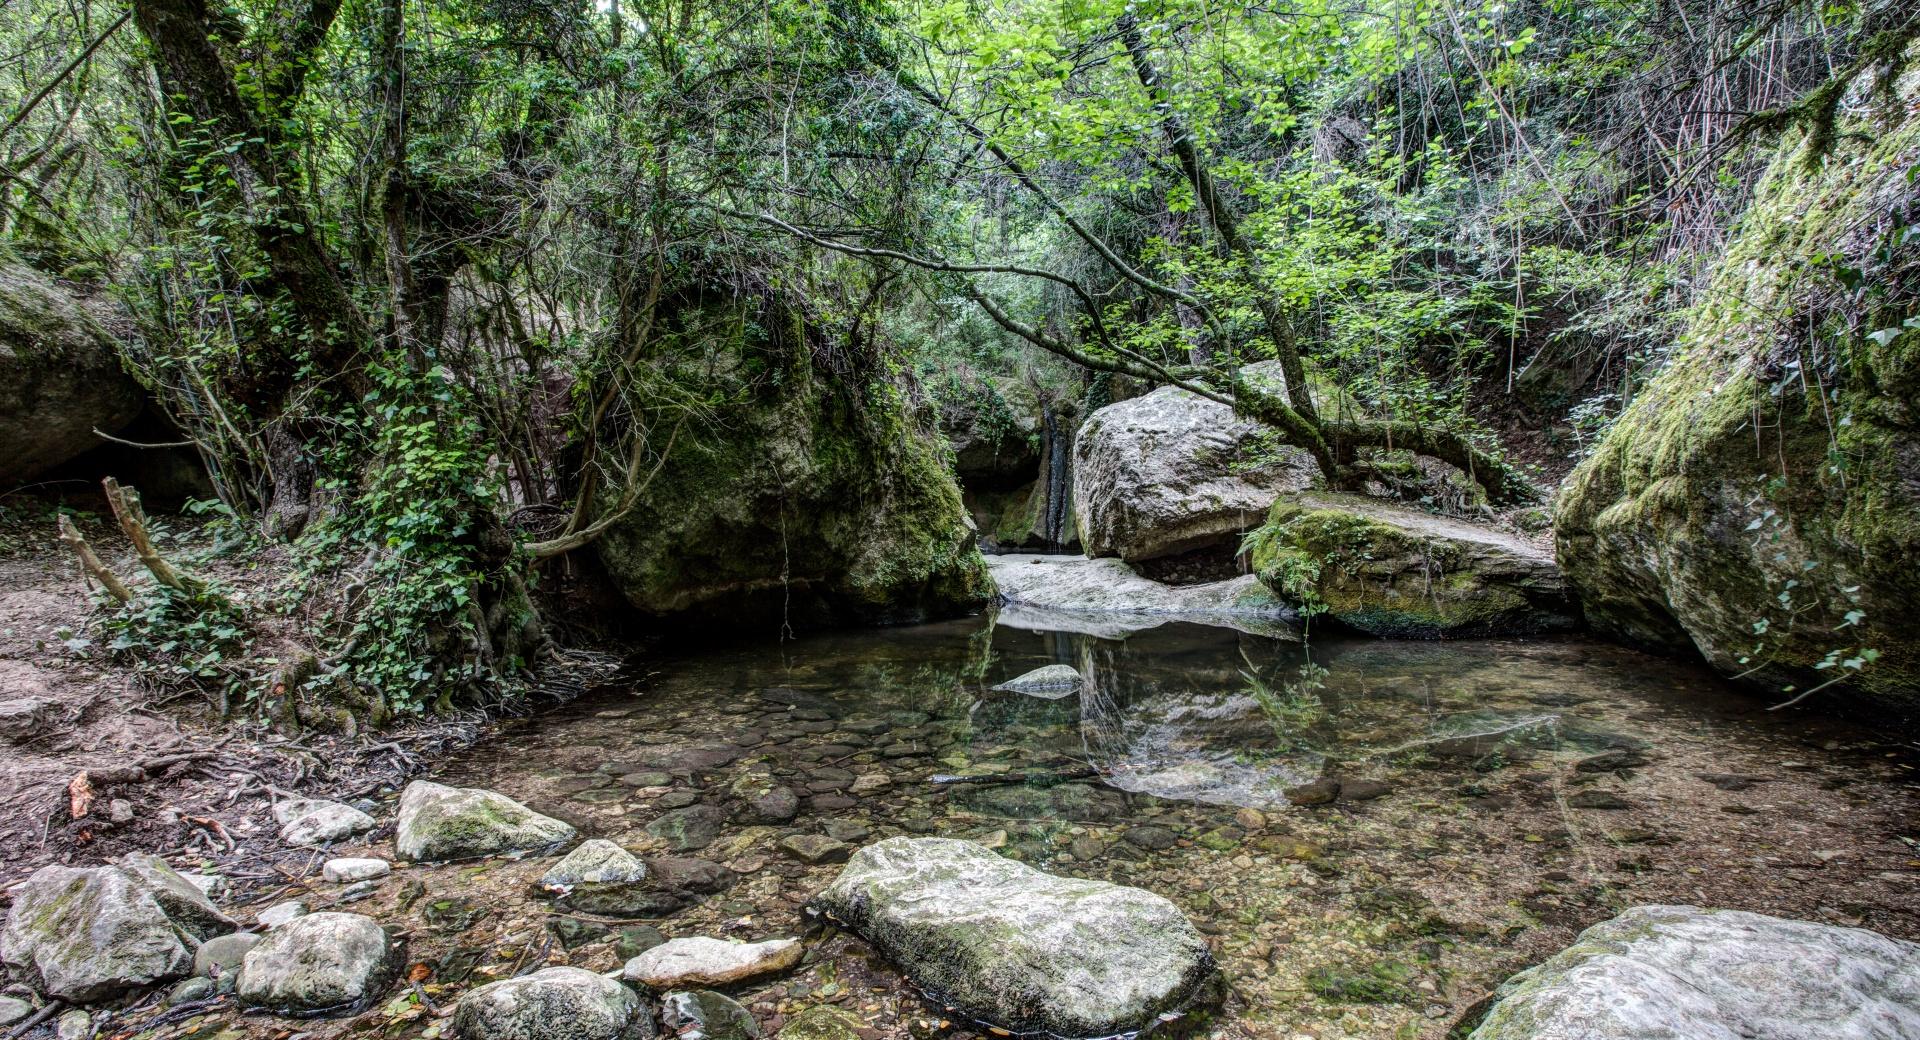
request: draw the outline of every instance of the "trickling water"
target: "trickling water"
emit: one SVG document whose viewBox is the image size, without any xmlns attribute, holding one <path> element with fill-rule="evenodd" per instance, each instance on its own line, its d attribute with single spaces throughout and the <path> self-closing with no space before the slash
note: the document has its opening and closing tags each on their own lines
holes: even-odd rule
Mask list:
<svg viewBox="0 0 1920 1040">
<path fill-rule="evenodd" d="M 449 764 L 442 779 L 500 790 L 645 853 L 699 856 L 731 866 L 731 887 L 659 923 L 667 933 L 767 938 L 808 928 L 800 908 L 840 867 L 796 859 L 778 844 L 788 835 L 825 833 L 855 845 L 902 833 L 967 837 L 1050 871 L 1141 886 L 1174 899 L 1211 938 L 1233 989 L 1229 1018 L 1256 1036 L 1432 1037 L 1518 965 L 1564 946 L 1578 930 L 1637 902 L 1688 902 L 1862 925 L 1909 939 L 1920 933 L 1912 827 L 1920 806 L 1902 750 L 1847 726 L 1768 714 L 1700 669 L 1581 641 L 1420 643 L 1315 640 L 1312 646 L 1178 623 L 1116 639 L 1014 628 L 988 618 L 715 649 L 648 663 L 644 682 L 590 695 L 559 713 L 525 721 Z M 891 1038 L 941 1016 L 854 938 L 823 941 L 805 970 L 738 994 L 774 1028 L 785 1012 L 833 996 Z M 464 893 L 488 884 L 504 910 L 457 942 L 498 945 L 517 922 L 557 920 L 522 890 L 538 863 L 446 879 Z M 1073 665 L 1086 679 L 1078 695 L 1049 700 L 991 688 L 1047 663 Z M 727 822 L 672 849 L 646 826 L 672 809 L 701 803 L 723 810 Z M 791 822 L 768 823 L 743 810 L 743 792 L 788 786 L 801 803 Z M 1287 794 L 1325 776 L 1342 785 L 1332 804 L 1297 808 Z M 565 956 L 596 971 L 618 966 L 610 947 L 587 942 Z"/>
</svg>

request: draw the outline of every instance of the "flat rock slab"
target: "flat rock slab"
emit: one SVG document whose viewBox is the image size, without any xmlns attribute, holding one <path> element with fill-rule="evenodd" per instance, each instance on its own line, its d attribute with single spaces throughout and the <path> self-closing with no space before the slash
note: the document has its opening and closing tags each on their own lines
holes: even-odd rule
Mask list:
<svg viewBox="0 0 1920 1040">
<path fill-rule="evenodd" d="M 276 928 L 244 955 L 237 979 L 237 995 L 244 1006 L 297 1016 L 353 1013 L 373 1001 L 391 978 L 396 966 L 392 942 L 376 920 L 357 913 L 323 912 L 303 915 Z"/>
<path fill-rule="evenodd" d="M 395 848 L 401 857 L 416 861 L 447 861 L 540 850 L 572 840 L 577 833 L 571 825 L 536 812 L 505 796 L 488 790 L 456 788 L 426 781 L 413 781 L 403 790 L 396 827 Z"/>
<path fill-rule="evenodd" d="M 1001 857 L 975 843 L 952 839 L 899 837 L 864 847 L 810 907 L 855 931 L 898 964 L 920 987 L 969 1018 L 1018 1033 L 1043 1032 L 1068 1037 L 1102 1037 L 1137 1031 L 1195 1002 L 1217 975 L 1207 944 L 1172 902 L 1144 890 L 1095 881 L 1057 877 Z"/>
<path fill-rule="evenodd" d="M 350 883 L 378 878 L 391 873 L 391 864 L 386 860 L 375 858 L 354 858 L 345 857 L 327 860 L 322 866 L 322 876 L 325 881 L 333 883 Z"/>
<path fill-rule="evenodd" d="M 1146 578 L 1118 559 L 1060 555 L 1012 554 L 984 557 L 998 588 L 1000 603 L 995 623 L 1039 631 L 1064 631 L 1104 638 L 1120 638 L 1176 621 L 1230 628 L 1247 633 L 1298 641 L 1299 635 L 1290 622 L 1295 612 L 1251 575 L 1198 585 L 1172 586 Z"/>
<path fill-rule="evenodd" d="M 526 976 L 485 984 L 462 995 L 454 1011 L 451 1031 L 456 1040 L 637 1040 L 650 1034 L 640 997 L 623 984 L 578 967 L 547 967 Z"/>
<path fill-rule="evenodd" d="M 623 978 L 643 983 L 657 990 L 722 985 L 761 975 L 787 970 L 798 964 L 804 950 L 801 943 L 793 939 L 778 939 L 755 943 L 740 943 L 705 937 L 684 937 L 670 940 L 643 952 L 625 963 Z"/>
<path fill-rule="evenodd" d="M 1568 949 L 1508 980 L 1470 1040 L 1645 1040 L 1668 1037 L 1695 1040 L 1905 1040 L 1920 1036 L 1920 946 L 1870 932 L 1729 910 L 1653 905 L 1637 907 L 1584 931 Z"/>
</svg>

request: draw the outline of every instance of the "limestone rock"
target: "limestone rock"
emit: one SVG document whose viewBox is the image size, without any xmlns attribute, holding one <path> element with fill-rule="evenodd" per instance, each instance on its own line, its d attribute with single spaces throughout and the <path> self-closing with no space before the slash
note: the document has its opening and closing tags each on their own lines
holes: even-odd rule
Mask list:
<svg viewBox="0 0 1920 1040">
<path fill-rule="evenodd" d="M 640 997 L 621 983 L 580 968 L 560 966 L 548 967 L 522 977 L 489 983 L 462 994 L 452 1016 L 452 1035 L 458 1040 L 641 1040 L 649 1034 Z"/>
<path fill-rule="evenodd" d="M 1637 907 L 1583 932 L 1568 949 L 1508 980 L 1470 1040 L 1639 1040 L 1660 1036 L 1694 1040 L 1900 1040 L 1920 1035 L 1920 946 L 1871 932 L 1733 911 L 1657 905 Z"/>
<path fill-rule="evenodd" d="M 195 953 L 192 969 L 195 975 L 210 976 L 229 976 L 236 973 L 243 962 L 245 955 L 262 941 L 263 936 L 257 933 L 236 932 L 206 940 Z"/>
<path fill-rule="evenodd" d="M 274 929 L 307 914 L 308 910 L 304 902 L 297 900 L 286 900 L 271 905 L 258 912 L 255 916 L 256 923 L 261 927 L 267 929 Z"/>
<path fill-rule="evenodd" d="M 139 415 L 144 399 L 139 386 L 121 367 L 116 344 L 84 301 L 39 272 L 13 262 L 0 260 L 0 485 L 13 485 L 101 445 L 93 430 L 117 432 Z"/>
<path fill-rule="evenodd" d="M 73 868 L 52 865 L 36 871 L 16 893 L 0 941 L 0 959 L 22 971 L 46 996 L 83 1003 L 111 998 L 137 988 L 183 976 L 189 971 L 198 941 L 180 925 L 169 919 L 153 892 L 130 873 L 117 867 Z"/>
<path fill-rule="evenodd" d="M 1234 416 L 1233 409 L 1171 386 L 1094 411 L 1081 427 L 1074 445 L 1073 504 L 1085 552 L 1090 557 L 1118 556 L 1130 563 L 1209 547 L 1232 553 L 1242 533 L 1258 525 L 1278 495 L 1310 487 L 1318 471 L 1305 451 L 1268 447 L 1269 431 L 1259 423 Z M 1277 364 L 1249 365 L 1248 378 L 1278 384 Z"/>
<path fill-rule="evenodd" d="M 542 875 L 539 886 L 550 891 L 563 891 L 586 883 L 632 883 L 644 880 L 647 872 L 644 863 L 617 844 L 604 839 L 590 839 L 577 847 Z"/>
<path fill-rule="evenodd" d="M 795 939 L 778 939 L 755 943 L 739 943 L 704 937 L 674 938 L 627 961 L 623 973 L 624 978 L 643 983 L 659 991 L 684 987 L 722 985 L 757 976 L 790 969 L 798 963 L 804 951 L 802 945 Z"/>
<path fill-rule="evenodd" d="M 1392 503 L 1353 495 L 1299 494 L 1276 501 L 1265 525 L 1249 539 L 1251 560 L 1262 582 L 1277 596 L 1307 611 L 1320 610 L 1343 626 L 1373 635 L 1395 638 L 1442 638 L 1526 634 L 1572 630 L 1579 626 L 1579 610 L 1549 552 L 1518 537 L 1493 528 L 1429 514 Z"/>
<path fill-rule="evenodd" d="M 238 998 L 245 1006 L 294 1015 L 343 1013 L 358 1009 L 375 999 L 394 974 L 396 958 L 389 937 L 375 919 L 354 913 L 323 912 L 305 915 L 274 929 L 244 957 L 237 981 Z"/>
<path fill-rule="evenodd" d="M 998 856 L 976 844 L 954 839 L 901 837 L 864 847 L 810 907 L 855 931 L 896 962 L 918 985 L 966 1015 L 1015 1032 L 1043 1031 L 1064 1036 L 1109 1036 L 1139 1030 L 1196 1000 L 1216 973 L 1206 942 L 1170 901 L 1145 891 L 1104 882 L 1057 877 Z"/>
<path fill-rule="evenodd" d="M 294 846 L 315 847 L 339 841 L 375 828 L 376 821 L 365 812 L 343 803 L 319 799 L 301 798 L 288 798 L 275 803 L 274 812 L 282 840 Z"/>
<path fill-rule="evenodd" d="M 344 857 L 327 860 L 322 866 L 322 879 L 332 883 L 347 883 L 364 881 L 385 876 L 391 872 L 391 865 L 388 861 L 377 858 L 363 858 Z"/>
<path fill-rule="evenodd" d="M 999 555 L 986 558 L 1000 595 L 995 623 L 1021 629 L 1074 632 L 1104 638 L 1120 638 L 1176 621 L 1225 627 L 1253 634 L 1298 640 L 1298 635 L 1289 622 L 1295 612 L 1268 591 L 1252 574 L 1196 585 L 1172 586 L 1144 577 L 1119 559 L 1056 555 Z"/>
<path fill-rule="evenodd" d="M 517 852 L 536 851 L 571 840 L 577 832 L 571 825 L 535 812 L 508 797 L 488 790 L 456 788 L 416 779 L 403 790 L 396 826 L 395 849 L 405 859 L 428 862 L 467 859 Z"/>
<path fill-rule="evenodd" d="M 661 1018 L 668 1031 L 680 1040 L 757 1040 L 762 1034 L 757 1023 L 748 1011 L 730 998 L 710 990 L 669 992 L 662 1000 Z"/>
<path fill-rule="evenodd" d="M 1012 692 L 1050 699 L 1067 697 L 1077 692 L 1084 683 L 1080 674 L 1073 666 L 1056 664 L 1034 669 L 1019 676 L 994 686 L 994 690 Z"/>
</svg>

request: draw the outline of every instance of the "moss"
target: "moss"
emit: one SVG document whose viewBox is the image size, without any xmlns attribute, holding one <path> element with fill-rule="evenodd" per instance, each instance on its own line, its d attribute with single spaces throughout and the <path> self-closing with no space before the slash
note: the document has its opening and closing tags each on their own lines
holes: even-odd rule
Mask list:
<svg viewBox="0 0 1920 1040">
<path fill-rule="evenodd" d="M 1437 638 L 1535 631 L 1568 626 L 1567 606 L 1525 580 L 1515 581 L 1503 559 L 1479 546 L 1389 523 L 1354 508 L 1329 507 L 1298 499 L 1283 499 L 1272 508 L 1266 524 L 1245 543 L 1257 576 L 1274 594 L 1312 614 L 1324 613 L 1344 626 L 1380 636 L 1403 638 Z"/>
<path fill-rule="evenodd" d="M 1917 80 L 1910 75 L 1899 87 L 1905 112 L 1886 122 L 1855 114 L 1834 154 L 1815 171 L 1802 162 L 1797 141 L 1782 148 L 1666 369 L 1651 381 L 1572 476 L 1561 494 L 1556 536 L 1559 555 L 1597 627 L 1638 643 L 1699 652 L 1715 666 L 1772 689 L 1818 683 L 1840 673 L 1820 665 L 1870 647 L 1880 654 L 1850 686 L 1907 712 L 1920 705 L 1920 654 L 1907 633 L 1920 602 L 1920 577 L 1910 563 L 1920 528 L 1920 332 L 1902 323 L 1920 310 L 1920 249 L 1904 235 L 1887 239 L 1920 204 L 1920 189 L 1907 174 L 1920 158 L 1920 119 L 1910 112 Z"/>
</svg>

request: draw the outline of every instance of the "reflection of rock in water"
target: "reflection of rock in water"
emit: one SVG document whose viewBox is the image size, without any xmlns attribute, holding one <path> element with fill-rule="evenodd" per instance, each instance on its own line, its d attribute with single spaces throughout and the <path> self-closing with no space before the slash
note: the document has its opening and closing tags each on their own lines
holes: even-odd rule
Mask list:
<svg viewBox="0 0 1920 1040">
<path fill-rule="evenodd" d="M 1286 806 L 1284 790 L 1319 775 L 1322 757 L 1317 754 L 1261 755 L 1274 746 L 1275 734 L 1255 699 L 1247 692 L 1185 689 L 1127 669 L 1122 650 L 1089 640 L 1082 648 L 1081 671 L 1085 679 L 1081 700 L 1081 733 L 1092 763 L 1107 773 L 1110 784 L 1128 792 L 1213 804 L 1265 807 Z"/>
</svg>

